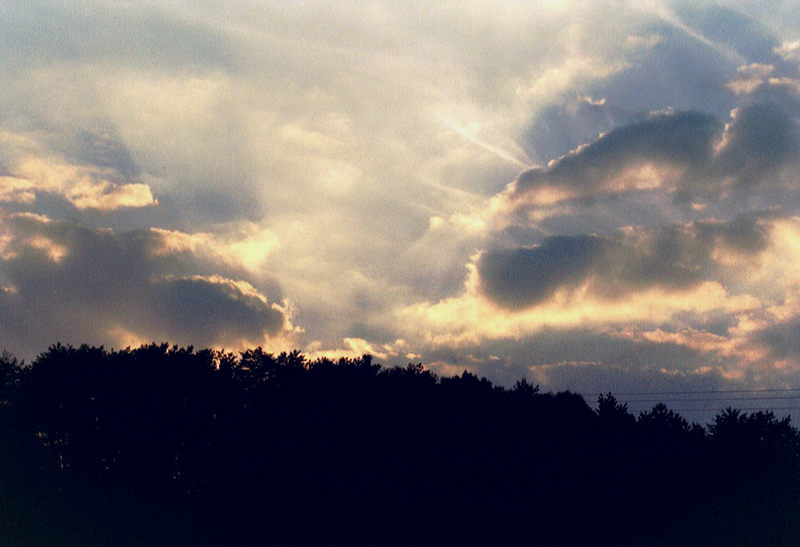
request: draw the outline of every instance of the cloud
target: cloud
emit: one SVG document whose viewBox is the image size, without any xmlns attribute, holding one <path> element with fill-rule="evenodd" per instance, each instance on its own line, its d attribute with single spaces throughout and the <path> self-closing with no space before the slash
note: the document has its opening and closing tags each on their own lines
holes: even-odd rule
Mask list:
<svg viewBox="0 0 800 547">
<path fill-rule="evenodd" d="M 216 346 L 230 344 L 241 346 L 241 341 L 251 344 L 259 344 L 266 338 L 277 335 L 284 328 L 285 318 L 280 309 L 267 303 L 265 297 L 248 284 L 218 277 L 184 276 L 180 277 L 163 277 L 151 283 L 149 294 L 152 313 L 133 330 L 140 332 L 159 332 L 171 340 L 207 340 L 209 345 Z"/>
<path fill-rule="evenodd" d="M 754 6 L 741 2 L 679 6 L 668 2 L 584 3 L 405 5 L 388 2 L 291 5 L 276 2 L 198 7 L 182 3 L 54 6 L 35 1 L 9 3 L 0 22 L 2 88 L 0 92 L 0 301 L 3 333 L 12 350 L 39 351 L 55 339 L 122 344 L 153 338 L 198 345 L 259 343 L 350 355 L 369 350 L 396 364 L 408 355 L 446 367 L 471 367 L 496 378 L 524 374 L 563 387 L 617 378 L 621 384 L 685 385 L 722 385 L 750 365 L 770 370 L 768 345 L 756 333 L 793 321 L 797 252 L 797 119 L 796 11 L 782 5 Z"/>
<path fill-rule="evenodd" d="M 628 401 L 630 410 L 635 413 L 652 408 L 656 401 L 646 395 L 632 396 L 623 394 L 648 392 L 667 393 L 691 391 L 734 389 L 755 382 L 759 372 L 758 368 L 742 369 L 737 361 L 725 357 L 714 351 L 694 348 L 668 340 L 633 339 L 612 329 L 559 328 L 549 329 L 523 337 L 512 345 L 502 341 L 485 341 L 478 345 L 462 347 L 457 351 L 449 351 L 445 348 L 427 349 L 425 356 L 434 371 L 441 374 L 459 374 L 465 369 L 478 375 L 490 377 L 509 387 L 519 378 L 526 378 L 546 391 L 567 390 L 587 394 L 587 400 L 591 405 L 600 393 L 614 392 L 622 401 Z M 680 412 L 686 416 L 704 423 L 713 419 L 714 410 L 707 412 Z M 701 405 L 683 404 L 683 408 L 697 407 Z M 676 332 L 675 337 L 692 334 Z M 671 408 L 681 405 L 670 401 Z"/>
<path fill-rule="evenodd" d="M 218 263 L 226 265 L 234 270 L 242 269 L 253 274 L 264 274 L 265 261 L 278 245 L 278 237 L 271 231 L 260 224 L 244 221 L 234 223 L 214 225 L 214 232 L 202 232 L 188 233 L 177 230 L 168 230 L 154 227 L 149 229 L 157 236 L 159 244 L 155 254 L 164 254 L 188 252 L 200 259 L 212 260 Z"/>
<path fill-rule="evenodd" d="M 419 355 L 412 353 L 408 344 L 405 340 L 401 339 L 379 345 L 373 344 L 364 339 L 355 337 L 347 337 L 342 340 L 343 347 L 325 349 L 320 341 L 314 341 L 307 345 L 305 349 L 306 354 L 309 359 L 326 358 L 338 358 L 342 357 L 357 358 L 366 354 L 385 361 L 390 359 L 404 365 L 406 360 L 418 359 Z"/>
<path fill-rule="evenodd" d="M 791 319 L 774 323 L 761 330 L 754 332 L 751 338 L 751 343 L 764 349 L 770 358 L 781 364 L 785 364 L 789 360 L 797 363 L 797 355 L 800 354 L 800 317 L 792 317 Z"/>
<path fill-rule="evenodd" d="M 552 207 L 563 202 L 581 203 L 609 196 L 626 198 L 657 192 L 671 196 L 676 202 L 700 204 L 724 199 L 739 200 L 756 185 L 770 187 L 780 183 L 777 177 L 787 166 L 796 164 L 797 153 L 800 148 L 796 99 L 789 91 L 758 97 L 754 101 L 732 111 L 730 122 L 724 125 L 713 116 L 696 112 L 671 112 L 650 114 L 646 119 L 618 127 L 543 167 L 536 167 L 523 171 L 495 200 L 493 207 L 503 217 Z M 782 196 L 793 191 L 787 188 L 772 202 L 762 206 L 775 205 L 782 202 Z"/>
<path fill-rule="evenodd" d="M 786 41 L 778 46 L 775 46 L 773 51 L 787 61 L 800 61 L 800 40 L 796 40 L 790 42 Z"/>
<path fill-rule="evenodd" d="M 650 189 L 667 185 L 677 186 L 684 172 L 702 167 L 709 161 L 713 152 L 713 138 L 720 132 L 721 124 L 711 116 L 697 112 L 676 112 L 672 113 L 657 113 L 644 120 L 620 127 L 552 162 L 545 168 L 536 167 L 522 172 L 508 189 L 507 199 L 511 202 L 548 205 L 567 199 L 586 198 L 608 193 L 619 193 L 632 190 Z"/>
<path fill-rule="evenodd" d="M 582 97 L 566 104 L 550 105 L 539 112 L 528 128 L 526 140 L 539 157 L 548 160 L 557 158 L 582 145 L 597 139 L 598 135 L 606 133 L 616 127 L 630 123 L 636 120 L 640 113 L 631 111 L 623 106 L 613 104 L 603 95 L 602 99 L 592 100 Z"/>
<path fill-rule="evenodd" d="M 651 96 L 651 112 L 636 111 L 624 103 L 626 85 L 635 87 L 631 102 L 636 105 L 636 90 L 662 81 L 665 97 L 676 88 L 686 104 L 705 105 L 686 94 L 696 87 L 681 85 L 687 55 L 673 55 L 675 87 L 669 86 L 670 70 L 658 75 L 648 60 L 692 48 L 702 52 L 705 46 L 661 29 L 657 39 L 630 42 L 644 57 L 629 57 L 630 68 L 583 92 L 576 100 L 549 107 L 531 125 L 529 140 L 538 152 L 550 145 L 563 154 L 546 165 L 527 169 L 482 209 L 470 212 L 468 225 L 481 227 L 471 240 L 475 246 L 461 292 L 398 308 L 399 324 L 410 324 L 403 336 L 422 340 L 422 353 L 440 372 L 457 372 L 464 368 L 510 382 L 522 374 L 545 385 L 593 391 L 602 385 L 614 390 L 717 388 L 738 383 L 785 382 L 800 363 L 761 340 L 771 325 L 796 318 L 797 284 L 788 264 L 799 255 L 791 241 L 799 231 L 796 218 L 797 131 L 798 109 L 793 73 L 771 55 L 769 40 L 762 36 L 758 61 L 743 65 L 737 51 L 702 54 L 723 58 L 711 80 L 704 80 L 702 92 L 716 108 L 680 111 Z M 441 217 L 431 222 L 430 233 L 455 229 L 455 223 Z M 730 41 L 734 51 L 748 45 Z M 698 61 L 697 75 L 709 64 Z"/>
<path fill-rule="evenodd" d="M 151 231 L 116 232 L 109 229 L 95 229 L 68 221 L 58 221 L 26 213 L 3 214 L 0 256 L 0 278 L 4 289 L 0 296 L 0 308 L 3 316 L 2 335 L 9 350 L 28 356 L 56 341 L 79 343 L 84 342 L 118 345 L 130 341 L 168 340 L 175 343 L 236 347 L 266 343 L 271 338 L 288 335 L 293 328 L 285 306 L 277 304 L 248 282 L 217 275 L 203 275 L 196 273 L 209 268 L 201 260 L 166 247 L 163 234 Z"/>
<path fill-rule="evenodd" d="M 535 247 L 510 250 L 506 249 L 491 251 L 482 254 L 478 263 L 478 274 L 480 278 L 482 292 L 495 302 L 510 308 L 523 308 L 539 302 L 552 295 L 559 287 L 579 284 L 589 273 L 597 261 L 604 253 L 603 247 L 610 243 L 606 240 L 591 236 L 578 236 L 572 237 L 556 236 L 547 239 L 540 245 Z"/>
<path fill-rule="evenodd" d="M 0 162 L 3 166 L 3 187 L 0 191 L 0 201 L 30 205 L 41 195 L 52 194 L 58 195 L 78 209 L 93 209 L 101 211 L 111 211 L 122 208 L 156 206 L 157 202 L 148 185 L 140 182 L 134 182 L 137 169 L 126 149 L 107 134 L 99 135 L 84 131 L 74 151 L 74 157 L 65 156 L 33 136 L 0 130 L 0 142 L 3 148 L 0 154 Z"/>
<path fill-rule="evenodd" d="M 398 324 L 405 325 L 404 338 L 416 336 L 423 341 L 421 354 L 443 371 L 464 368 L 512 381 L 514 375 L 525 375 L 548 386 L 599 386 L 641 392 L 645 382 L 666 389 L 683 383 L 685 390 L 709 380 L 713 385 L 791 382 L 792 371 L 800 370 L 800 361 L 791 352 L 791 336 L 800 311 L 800 276 L 793 265 L 800 259 L 800 221 L 796 216 L 774 213 L 745 215 L 726 221 L 711 219 L 670 226 L 625 228 L 608 235 L 555 236 L 543 239 L 537 246 L 492 248 L 474 256 L 462 293 L 433 302 L 420 302 L 398 310 Z"/>
<path fill-rule="evenodd" d="M 717 268 L 744 265 L 756 259 L 767 243 L 766 228 L 754 219 L 740 218 L 732 222 L 700 222 L 681 227 L 672 227 L 644 230 L 625 229 L 618 237 L 580 236 L 554 236 L 533 247 L 489 250 L 481 254 L 476 264 L 481 293 L 498 305 L 510 309 L 523 309 L 543 302 L 559 290 L 575 291 L 579 289 L 593 295 L 613 299 L 628 298 L 630 293 L 656 287 L 669 291 L 693 287 L 703 281 L 719 278 Z"/>
<path fill-rule="evenodd" d="M 574 108 L 610 115 L 597 123 L 616 126 L 543 167 L 529 168 L 471 217 L 482 222 L 482 250 L 473 253 L 461 294 L 402 307 L 398 316 L 423 334 L 424 352 L 441 371 L 457 371 L 460 367 L 512 381 L 519 374 L 548 386 L 596 391 L 602 384 L 611 390 L 680 389 L 789 382 L 800 366 L 790 343 L 798 316 L 798 277 L 788 265 L 800 258 L 795 240 L 800 235 L 797 210 L 798 101 L 791 76 L 776 78 L 774 65 L 750 64 L 739 70 L 740 101 L 725 124 L 712 114 L 666 110 L 641 116 L 621 111 L 611 117 L 612 105 L 580 103 Z"/>
<path fill-rule="evenodd" d="M 692 22 L 666 13 L 669 9 L 664 10 L 665 3 L 651 3 L 655 8 L 655 19 L 650 19 L 631 34 L 625 50 L 629 60 L 627 69 L 612 78 L 597 81 L 587 90 L 591 95 L 606 97 L 608 104 L 636 113 L 672 108 L 678 110 L 695 110 L 719 116 L 731 109 L 731 94 L 724 86 L 732 70 L 742 63 L 742 57 L 728 47 L 705 37 L 702 32 L 692 28 Z"/>
<path fill-rule="evenodd" d="M 737 95 L 747 94 L 751 93 L 764 83 L 767 77 L 774 71 L 775 67 L 769 64 L 753 63 L 737 68 L 738 77 L 728 82 L 727 86 Z"/>
<path fill-rule="evenodd" d="M 723 135 L 723 145 L 718 161 L 723 176 L 729 174 L 735 176 L 737 184 L 750 186 L 762 182 L 766 177 L 779 170 L 788 162 L 795 158 L 800 148 L 800 131 L 795 117 L 779 104 L 772 102 L 760 102 L 748 106 L 734 112 L 733 120 Z"/>
</svg>

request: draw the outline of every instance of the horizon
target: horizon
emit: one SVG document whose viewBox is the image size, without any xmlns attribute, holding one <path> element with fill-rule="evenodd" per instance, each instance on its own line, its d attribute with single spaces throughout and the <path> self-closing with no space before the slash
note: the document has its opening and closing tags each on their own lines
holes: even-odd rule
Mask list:
<svg viewBox="0 0 800 547">
<path fill-rule="evenodd" d="M 708 398 L 773 410 L 779 417 L 800 410 L 800 11 L 791 3 L 652 1 L 596 5 L 576 2 L 484 5 L 467 1 L 441 6 L 406 6 L 383 2 L 297 5 L 276 0 L 225 6 L 203 3 L 14 2 L 0 7 L 0 67 L 6 83 L 0 93 L 0 347 L 29 362 L 54 342 L 124 348 L 163 339 L 180 346 L 302 352 L 310 358 L 370 355 L 388 367 L 420 362 L 441 377 L 467 371 L 506 387 L 522 378 L 551 392 L 631 394 L 629 402 L 662 394 L 709 403 Z"/>
<path fill-rule="evenodd" d="M 538 384 L 530 384 L 527 378 L 518 378 L 511 384 L 496 383 L 483 376 L 473 374 L 466 369 L 448 374 L 438 374 L 421 362 L 408 362 L 405 367 L 374 362 L 374 355 L 366 354 L 351 357 L 322 355 L 311 359 L 298 349 L 270 352 L 259 346 L 234 352 L 218 348 L 200 348 L 153 341 L 136 347 L 112 348 L 82 344 L 78 346 L 56 342 L 28 362 L 4 350 L 0 360 L 18 370 L 29 370 L 43 359 L 47 360 L 54 351 L 65 350 L 79 354 L 85 349 L 92 351 L 97 350 L 106 354 L 124 354 L 154 348 L 170 352 L 175 351 L 198 355 L 208 351 L 217 371 L 222 360 L 231 359 L 236 362 L 261 353 L 280 362 L 296 354 L 309 368 L 323 364 L 340 366 L 344 363 L 365 361 L 385 371 L 392 368 L 413 369 L 430 373 L 437 382 L 445 379 L 457 379 L 469 375 L 481 381 L 488 381 L 492 387 L 507 391 L 513 391 L 526 385 L 539 394 L 572 394 L 580 396 L 591 409 L 598 413 L 600 399 L 611 397 L 634 418 L 639 419 L 644 415 L 649 415 L 661 404 L 693 425 L 697 424 L 707 430 L 720 416 L 729 411 L 735 411 L 744 417 L 765 412 L 780 419 L 788 417 L 791 423 L 795 420 L 791 411 L 798 411 L 800 407 L 785 405 L 792 404 L 800 397 L 800 388 L 753 388 L 749 389 L 636 392 L 581 392 L 569 390 L 545 390 Z"/>
</svg>

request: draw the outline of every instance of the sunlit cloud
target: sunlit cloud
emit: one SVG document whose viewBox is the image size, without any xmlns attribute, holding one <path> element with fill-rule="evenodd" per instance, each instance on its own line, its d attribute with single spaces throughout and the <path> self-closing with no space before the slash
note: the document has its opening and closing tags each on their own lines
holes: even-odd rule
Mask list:
<svg viewBox="0 0 800 547">
<path fill-rule="evenodd" d="M 800 61 L 800 40 L 796 40 L 789 42 L 784 42 L 780 45 L 774 48 L 774 52 L 787 61 Z"/>
<path fill-rule="evenodd" d="M 237 350 L 256 343 L 274 352 L 298 347 L 312 356 L 374 356 L 393 364 L 420 360 L 445 373 L 470 369 L 508 383 L 521 375 L 559 387 L 680 386 L 786 382 L 799 365 L 792 342 L 800 313 L 799 275 L 800 77 L 797 12 L 786 4 L 638 2 L 491 4 L 469 1 L 439 5 L 401 5 L 388 2 L 286 5 L 279 2 L 199 7 L 184 3 L 64 6 L 13 1 L 3 10 L 0 106 L 0 336 L 7 348 L 28 358 L 57 340 L 131 346 L 152 339 Z"/>
<path fill-rule="evenodd" d="M 775 66 L 771 65 L 756 63 L 739 67 L 737 70 L 740 76 L 728 83 L 728 87 L 737 95 L 747 94 L 751 93 L 764 83 L 768 77 L 774 70 Z"/>
<path fill-rule="evenodd" d="M 154 206 L 158 203 L 147 184 L 124 181 L 127 177 L 111 166 L 74 163 L 56 154 L 29 137 L 2 132 L 0 138 L 4 148 L 2 156 L 7 174 L 2 177 L 3 186 L 0 190 L 0 201 L 31 205 L 39 194 L 57 194 L 79 209 L 94 209 L 102 211 L 112 211 L 118 209 Z"/>
<path fill-rule="evenodd" d="M 320 341 L 313 341 L 306 346 L 304 350 L 309 359 L 324 358 L 336 359 L 341 358 L 359 358 L 367 354 L 382 360 L 393 359 L 413 361 L 421 356 L 410 351 L 410 347 L 407 341 L 403 339 L 397 339 L 392 342 L 380 344 L 374 344 L 362 338 L 347 337 L 342 340 L 340 346 L 326 349 Z"/>
<path fill-rule="evenodd" d="M 242 267 L 251 272 L 259 272 L 270 254 L 278 244 L 278 237 L 268 229 L 251 222 L 241 222 L 215 226 L 215 232 L 204 232 L 188 233 L 175 230 L 168 230 L 152 227 L 150 231 L 158 236 L 158 245 L 153 251 L 157 254 L 167 254 L 177 252 L 187 252 L 227 264 L 234 267 Z"/>
<path fill-rule="evenodd" d="M 759 305 L 756 299 L 747 295 L 731 297 L 719 283 L 708 281 L 688 289 L 669 291 L 659 288 L 649 289 L 630 296 L 623 301 L 612 301 L 586 296 L 589 287 L 579 287 L 574 295 L 564 290 L 555 292 L 548 301 L 533 308 L 513 313 L 498 309 L 480 295 L 469 292 L 465 296 L 446 299 L 434 304 L 416 304 L 399 311 L 400 318 L 424 333 L 427 342 L 436 345 L 462 346 L 497 339 L 515 340 L 547 328 L 572 328 L 583 326 L 621 325 L 638 322 L 669 322 L 675 314 L 683 312 L 726 312 L 731 313 L 749 310 Z"/>
<path fill-rule="evenodd" d="M 498 293 L 486 294 L 484 276 L 490 273 L 480 264 L 485 255 L 475 256 L 462 294 L 433 303 L 418 303 L 398 311 L 402 324 L 415 325 L 415 331 L 423 333 L 428 347 L 472 349 L 496 343 L 526 343 L 554 332 L 565 332 L 564 344 L 583 344 L 583 332 L 597 332 L 598 336 L 627 341 L 640 348 L 644 360 L 658 347 L 683 348 L 685 352 L 722 364 L 703 370 L 698 364 L 696 374 L 714 374 L 732 382 L 763 375 L 764 368 L 775 370 L 770 360 L 775 356 L 781 361 L 780 371 L 798 368 L 800 362 L 786 350 L 800 312 L 800 278 L 790 270 L 800 257 L 800 221 L 794 217 L 767 217 L 757 221 L 706 222 L 687 225 L 679 233 L 656 230 L 640 232 L 624 231 L 616 243 L 594 237 L 576 239 L 577 247 L 565 246 L 570 240 L 546 239 L 540 255 L 532 254 L 529 259 L 544 259 L 541 265 L 530 264 L 518 271 L 504 270 L 506 262 L 500 262 L 500 270 L 490 270 L 510 292 L 507 297 L 521 299 L 492 301 Z M 640 268 L 652 259 L 657 270 L 639 277 Z M 685 374 L 677 362 L 658 374 Z M 612 259 L 607 268 L 620 270 L 613 273 L 601 265 L 606 255 Z M 546 378 L 539 366 L 531 372 L 537 378 Z M 631 247 L 618 255 L 614 249 L 617 244 Z M 520 291 L 528 291 L 536 297 L 531 301 Z M 488 357 L 478 370 L 488 370 Z M 684 273 L 669 272 L 676 264 Z M 566 272 L 556 271 L 561 260 Z M 569 366 L 565 361 L 550 366 Z"/>
</svg>

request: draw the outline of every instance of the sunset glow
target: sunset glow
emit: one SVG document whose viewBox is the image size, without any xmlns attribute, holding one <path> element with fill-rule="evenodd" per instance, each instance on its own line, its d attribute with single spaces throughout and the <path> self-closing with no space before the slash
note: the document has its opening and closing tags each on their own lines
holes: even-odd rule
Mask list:
<svg viewBox="0 0 800 547">
<path fill-rule="evenodd" d="M 792 3 L 657 1 L 644 3 L 538 2 L 487 7 L 471 2 L 424 6 L 258 2 L 229 6 L 187 3 L 11 2 L 1 10 L 0 192 L 0 347 L 29 360 L 55 342 L 121 347 L 151 340 L 237 350 L 258 344 L 278 351 L 297 348 L 312 357 L 372 354 L 386 364 L 434 363 L 437 371 L 471 371 L 501 383 L 522 375 L 548 388 L 595 392 L 653 389 L 796 387 L 800 348 L 800 10 Z"/>
</svg>

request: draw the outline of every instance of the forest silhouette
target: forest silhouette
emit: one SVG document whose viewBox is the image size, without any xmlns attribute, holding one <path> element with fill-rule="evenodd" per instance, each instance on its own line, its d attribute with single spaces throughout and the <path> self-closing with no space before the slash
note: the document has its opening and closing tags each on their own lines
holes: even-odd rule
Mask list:
<svg viewBox="0 0 800 547">
<path fill-rule="evenodd" d="M 418 363 L 399 368 L 377 365 L 370 357 L 308 360 L 299 352 L 272 354 L 256 348 L 238 354 L 154 344 L 111 352 L 101 347 L 53 345 L 28 365 L 5 353 L 0 358 L 0 537 L 3 545 L 243 545 L 800 545 L 800 436 L 788 418 L 779 419 L 771 412 L 745 413 L 729 407 L 706 426 L 691 424 L 661 403 L 636 417 L 610 393 L 599 398 L 595 410 L 575 392 L 547 393 L 521 379 L 509 390 L 467 372 L 455 377 L 438 377 Z"/>
</svg>

